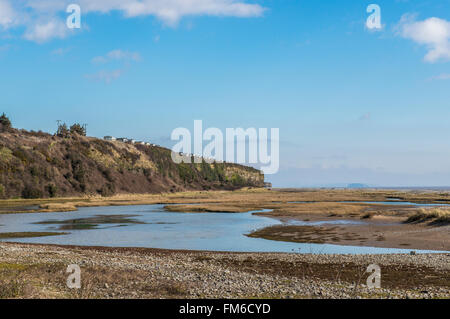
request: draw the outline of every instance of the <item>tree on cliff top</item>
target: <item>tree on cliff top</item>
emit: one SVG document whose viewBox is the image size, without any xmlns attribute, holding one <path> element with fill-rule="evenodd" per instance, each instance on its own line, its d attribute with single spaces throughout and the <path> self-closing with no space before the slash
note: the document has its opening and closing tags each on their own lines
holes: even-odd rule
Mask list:
<svg viewBox="0 0 450 319">
<path fill-rule="evenodd" d="M 6 116 L 4 112 L 0 117 L 0 132 L 4 132 L 7 131 L 12 128 L 12 126 L 11 122 L 7 116 Z"/>
<path fill-rule="evenodd" d="M 58 125 L 58 129 L 56 135 L 63 138 L 69 138 L 70 136 L 70 132 L 68 128 L 67 127 L 66 123 L 63 123 Z"/>
<path fill-rule="evenodd" d="M 86 136 L 86 128 L 81 125 L 77 123 L 74 123 L 70 128 L 70 133 L 73 134 L 75 133 L 82 136 Z"/>
</svg>

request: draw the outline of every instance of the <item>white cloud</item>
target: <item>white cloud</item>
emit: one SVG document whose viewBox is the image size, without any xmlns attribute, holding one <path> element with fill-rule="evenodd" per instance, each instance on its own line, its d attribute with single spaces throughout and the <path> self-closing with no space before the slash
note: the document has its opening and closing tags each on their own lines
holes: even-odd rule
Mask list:
<svg viewBox="0 0 450 319">
<path fill-rule="evenodd" d="M 416 21 L 414 16 L 408 15 L 404 15 L 399 23 L 397 27 L 397 33 L 404 38 L 410 39 L 419 44 L 427 47 L 428 51 L 424 58 L 426 62 L 446 61 L 450 60 L 450 22 L 439 18 L 434 17 L 421 21 Z"/>
<path fill-rule="evenodd" d="M 139 53 L 135 52 L 124 51 L 122 50 L 117 49 L 109 52 L 104 56 L 99 56 L 92 58 L 92 62 L 97 64 L 101 63 L 105 63 L 113 61 L 137 62 L 141 60 L 141 57 Z"/>
<path fill-rule="evenodd" d="M 154 16 L 167 25 L 175 27 L 181 18 L 188 16 L 223 16 L 244 18 L 261 16 L 266 9 L 259 5 L 246 3 L 247 0 L 77 0 L 76 3 L 80 5 L 82 14 L 88 14 L 93 12 L 102 13 L 109 13 L 113 11 L 121 12 L 127 18 L 142 16 Z M 18 26 L 25 27 L 26 31 L 23 38 L 41 43 L 54 38 L 64 38 L 70 33 L 62 28 L 65 24 L 64 18 L 66 14 L 65 9 L 74 0 L 0 0 L 0 30 Z"/>
<path fill-rule="evenodd" d="M 29 27 L 24 34 L 24 38 L 28 40 L 37 42 L 38 43 L 42 43 L 54 38 L 65 38 L 69 30 L 66 26 L 61 20 L 57 19 L 53 19 L 46 22 L 41 23 L 37 23 Z"/>
<path fill-rule="evenodd" d="M 0 0 L 0 27 L 4 29 L 6 29 L 16 24 L 16 20 L 17 18 L 16 13 L 10 3 L 6 0 Z"/>
<path fill-rule="evenodd" d="M 180 19 L 185 16 L 205 15 L 214 16 L 249 17 L 254 17 L 261 16 L 266 9 L 257 4 L 249 4 L 242 1 L 234 0 L 140 0 L 80 0 L 80 4 L 84 12 L 101 12 L 106 13 L 114 10 L 123 12 L 126 17 L 146 16 L 151 15 L 155 16 L 164 22 L 165 24 L 173 26 L 177 24 Z"/>
<path fill-rule="evenodd" d="M 112 71 L 105 70 L 101 70 L 96 73 L 88 75 L 85 77 L 92 80 L 104 82 L 108 84 L 117 79 L 124 73 L 124 70 L 120 69 L 116 69 L 118 70 L 110 70 Z"/>
</svg>

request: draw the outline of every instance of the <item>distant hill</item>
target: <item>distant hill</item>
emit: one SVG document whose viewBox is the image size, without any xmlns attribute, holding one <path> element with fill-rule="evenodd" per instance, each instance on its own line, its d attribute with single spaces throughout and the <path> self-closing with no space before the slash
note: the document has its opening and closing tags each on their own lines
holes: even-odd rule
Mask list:
<svg viewBox="0 0 450 319">
<path fill-rule="evenodd" d="M 70 196 L 89 194 L 97 194 L 108 196 L 118 193 L 151 193 L 217 189 L 234 189 L 247 186 L 264 187 L 264 176 L 260 171 L 253 168 L 235 164 L 225 163 L 175 164 L 171 158 L 171 150 L 162 147 L 142 145 L 133 145 L 115 141 L 113 142 L 72 134 L 68 137 L 64 138 L 40 132 L 30 132 L 23 130 L 9 129 L 0 133 L 0 198 L 32 198 Z"/>
<path fill-rule="evenodd" d="M 348 188 L 352 189 L 356 189 L 369 188 L 369 186 L 365 184 L 357 183 L 350 183 L 352 184 L 348 184 L 347 187 Z"/>
</svg>

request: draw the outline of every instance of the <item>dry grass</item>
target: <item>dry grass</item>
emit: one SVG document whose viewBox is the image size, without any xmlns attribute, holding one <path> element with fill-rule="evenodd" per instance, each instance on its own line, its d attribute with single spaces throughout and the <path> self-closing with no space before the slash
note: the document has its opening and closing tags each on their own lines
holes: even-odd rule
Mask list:
<svg viewBox="0 0 450 319">
<path fill-rule="evenodd" d="M 18 298 L 26 294 L 25 292 L 26 288 L 25 284 L 21 281 L 17 279 L 12 279 L 14 280 L 0 280 L 0 299 L 5 299 Z"/>
<path fill-rule="evenodd" d="M 56 298 L 85 299 L 108 298 L 181 298 L 189 295 L 188 289 L 185 284 L 168 280 L 161 278 L 156 282 L 150 279 L 148 272 L 130 269 L 126 271 L 101 267 L 84 267 L 81 279 L 81 289 L 69 289 L 66 285 L 67 275 L 66 271 L 67 265 L 58 262 L 56 263 L 28 264 L 0 263 L 0 299 Z"/>
<path fill-rule="evenodd" d="M 250 208 L 246 208 L 241 206 L 225 205 L 209 204 L 211 205 L 168 205 L 164 206 L 164 210 L 171 212 L 196 213 L 206 213 L 210 212 L 225 213 L 241 213 L 250 211 L 255 209 Z"/>
<path fill-rule="evenodd" d="M 431 224 L 450 224 L 450 208 L 422 208 L 419 212 L 409 217 L 406 222 L 409 223 L 419 223 L 428 222 Z"/>
<path fill-rule="evenodd" d="M 77 209 L 77 207 L 72 203 L 46 203 L 48 204 L 43 204 L 39 205 L 40 209 L 39 211 L 42 212 L 63 212 L 76 211 Z"/>
</svg>

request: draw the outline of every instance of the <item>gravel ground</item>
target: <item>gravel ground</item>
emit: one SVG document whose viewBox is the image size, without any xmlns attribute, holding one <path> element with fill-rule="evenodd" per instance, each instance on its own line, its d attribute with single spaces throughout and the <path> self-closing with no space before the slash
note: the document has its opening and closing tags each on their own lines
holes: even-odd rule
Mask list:
<svg viewBox="0 0 450 319">
<path fill-rule="evenodd" d="M 328 255 L 265 253 L 227 253 L 174 251 L 133 248 L 77 247 L 7 243 L 0 243 L 0 288 L 13 292 L 2 297 L 25 298 L 246 298 L 450 298 L 450 254 L 386 255 Z M 65 271 L 68 264 L 78 264 L 81 268 L 82 288 L 78 291 L 68 289 L 65 284 L 68 275 Z M 381 289 L 369 289 L 365 284 L 369 274 L 364 271 L 370 263 L 381 266 Z M 13 283 L 20 286 L 16 289 L 9 289 Z"/>
</svg>

